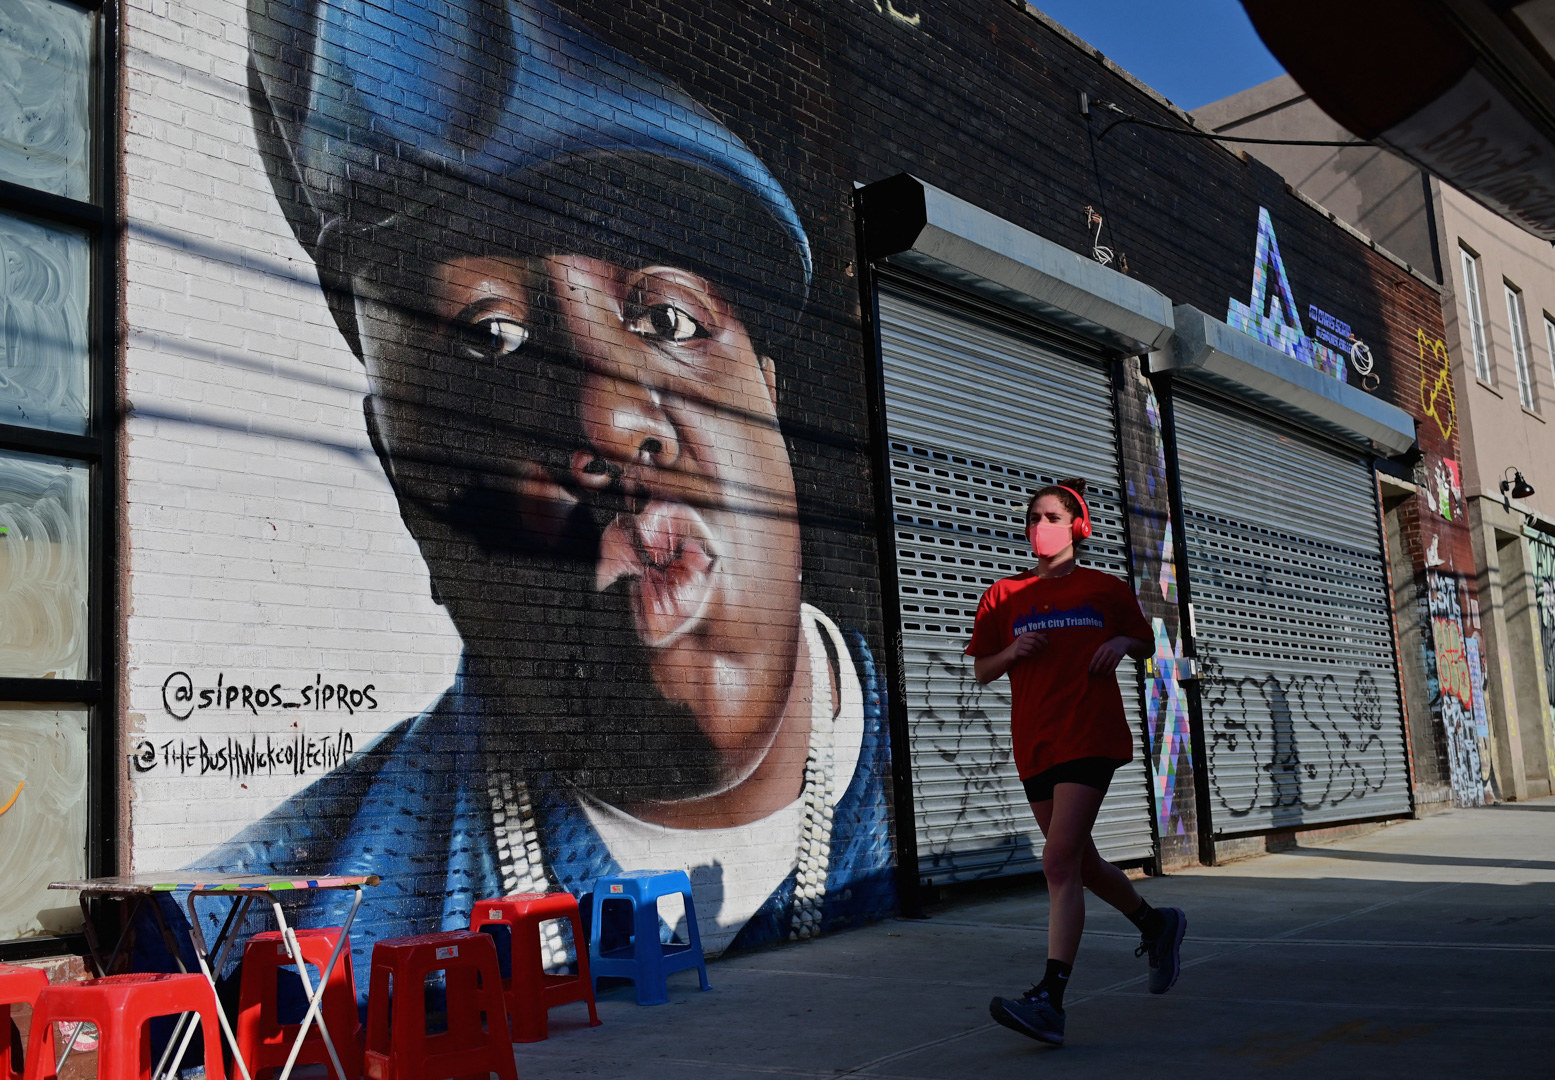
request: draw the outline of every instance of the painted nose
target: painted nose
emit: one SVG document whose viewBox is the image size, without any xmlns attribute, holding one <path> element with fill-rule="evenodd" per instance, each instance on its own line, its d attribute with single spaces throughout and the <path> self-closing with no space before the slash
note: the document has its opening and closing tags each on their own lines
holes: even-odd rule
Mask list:
<svg viewBox="0 0 1555 1080">
<path fill-rule="evenodd" d="M 664 410 L 659 390 L 620 376 L 596 374 L 589 376 L 583 395 L 584 429 L 592 449 L 577 452 L 573 459 L 573 476 L 580 485 L 596 489 L 604 488 L 622 474 L 638 480 L 657 471 L 674 468 L 680 457 L 680 445 L 674 425 Z"/>
<path fill-rule="evenodd" d="M 675 467 L 682 453 L 676 427 L 665 407 L 659 381 L 663 375 L 661 354 L 625 324 L 617 270 L 605 263 L 579 256 L 555 256 L 547 262 L 551 294 L 557 306 L 561 328 L 584 373 L 580 396 L 580 416 L 586 445 L 573 455 L 572 472 L 577 483 L 599 490 L 623 478 L 633 484 L 649 483 L 654 472 Z"/>
</svg>

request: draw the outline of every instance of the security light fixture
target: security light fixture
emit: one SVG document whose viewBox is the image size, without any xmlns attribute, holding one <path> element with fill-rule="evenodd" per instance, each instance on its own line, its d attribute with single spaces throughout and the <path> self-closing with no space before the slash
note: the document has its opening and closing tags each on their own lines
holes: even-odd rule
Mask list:
<svg viewBox="0 0 1555 1080">
<path fill-rule="evenodd" d="M 1508 466 L 1499 485 L 1499 489 L 1504 497 L 1509 496 L 1515 499 L 1522 499 L 1535 495 L 1535 490 L 1526 480 L 1520 471 L 1514 467 Z M 1512 473 L 1512 479 L 1506 479 L 1505 473 Z"/>
</svg>

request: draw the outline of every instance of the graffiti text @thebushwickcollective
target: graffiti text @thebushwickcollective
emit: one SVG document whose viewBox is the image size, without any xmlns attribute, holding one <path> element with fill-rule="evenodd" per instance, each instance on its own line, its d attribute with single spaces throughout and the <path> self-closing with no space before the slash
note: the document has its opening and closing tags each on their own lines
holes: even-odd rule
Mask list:
<svg viewBox="0 0 1555 1080">
<path fill-rule="evenodd" d="M 225 773 L 237 779 L 263 773 L 267 775 L 288 774 L 301 776 L 311 772 L 332 770 L 345 762 L 354 751 L 354 735 L 342 729 L 332 734 L 314 737 L 299 732 L 288 737 L 260 736 L 219 740 L 167 740 L 158 745 L 149 740 L 138 742 L 130 758 L 137 772 L 146 773 L 158 768 L 177 769 L 179 775 Z"/>
<path fill-rule="evenodd" d="M 246 710 L 256 716 L 262 710 L 280 709 L 343 710 L 353 715 L 358 711 L 375 711 L 379 704 L 373 696 L 375 684 L 355 686 L 316 675 L 313 682 L 296 688 L 285 687 L 281 684 L 259 685 L 227 681 L 224 673 L 218 673 L 214 683 L 203 687 L 196 686 L 191 676 L 183 671 L 175 671 L 167 677 L 162 687 L 162 700 L 165 712 L 176 719 L 185 720 L 196 711 L 209 709 Z"/>
</svg>

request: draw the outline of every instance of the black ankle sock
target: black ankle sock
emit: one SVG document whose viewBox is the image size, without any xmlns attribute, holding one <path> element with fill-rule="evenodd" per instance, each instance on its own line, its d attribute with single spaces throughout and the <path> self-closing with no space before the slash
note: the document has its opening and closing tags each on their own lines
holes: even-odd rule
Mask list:
<svg viewBox="0 0 1555 1080">
<path fill-rule="evenodd" d="M 1040 992 L 1045 992 L 1055 1008 L 1063 1009 L 1063 998 L 1072 970 L 1072 964 L 1049 958 L 1046 965 L 1046 969 L 1042 979 L 1037 988 Z"/>
<path fill-rule="evenodd" d="M 1140 931 L 1143 937 L 1147 939 L 1153 939 L 1159 936 L 1165 929 L 1164 918 L 1158 910 L 1151 907 L 1147 901 L 1142 900 L 1138 909 L 1127 917 Z"/>
</svg>

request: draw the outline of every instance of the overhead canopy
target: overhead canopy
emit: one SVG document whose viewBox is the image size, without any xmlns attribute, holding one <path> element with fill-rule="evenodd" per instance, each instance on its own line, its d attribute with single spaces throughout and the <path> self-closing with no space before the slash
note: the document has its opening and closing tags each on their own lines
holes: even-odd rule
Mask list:
<svg viewBox="0 0 1555 1080">
<path fill-rule="evenodd" d="M 1243 0 L 1243 5 L 1269 49 L 1316 104 L 1358 137 L 1385 145 L 1540 238 L 1555 242 L 1555 3 L 1543 0 L 1518 3 L 1502 0 L 1342 0 Z"/>
<path fill-rule="evenodd" d="M 904 173 L 863 187 L 858 194 L 867 257 L 910 268 L 980 294 L 1126 354 L 1145 353 L 1164 346 L 1173 332 L 1171 300 L 1156 290 Z"/>
<path fill-rule="evenodd" d="M 1407 451 L 1415 442 L 1415 422 L 1407 412 L 1296 360 L 1249 335 L 1188 305 L 1179 305 L 1173 310 L 1177 330 L 1173 349 L 1151 356 L 1151 370 L 1172 370 L 1189 379 L 1211 385 L 1313 429 L 1388 456 Z"/>
</svg>

